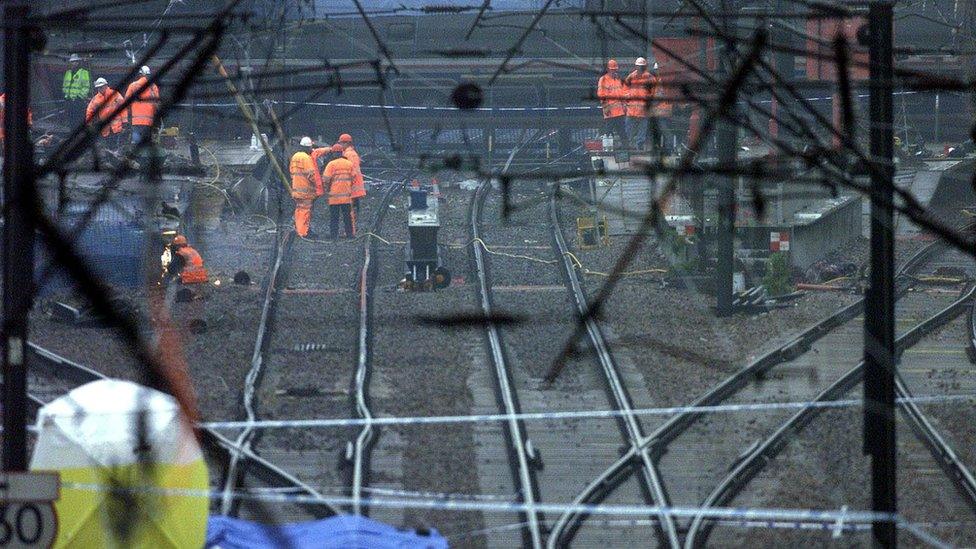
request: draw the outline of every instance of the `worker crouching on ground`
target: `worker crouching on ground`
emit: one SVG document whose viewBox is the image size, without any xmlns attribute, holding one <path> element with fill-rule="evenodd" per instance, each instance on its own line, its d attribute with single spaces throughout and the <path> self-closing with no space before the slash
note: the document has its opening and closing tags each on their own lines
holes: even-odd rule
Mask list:
<svg viewBox="0 0 976 549">
<path fill-rule="evenodd" d="M 98 78 L 95 82 L 95 94 L 89 102 L 86 111 L 85 122 L 90 125 L 107 120 L 123 104 L 124 100 L 121 95 L 110 87 L 104 78 Z M 118 149 L 121 145 L 121 136 L 123 129 L 123 122 L 126 115 L 124 110 L 112 118 L 111 122 L 102 128 L 101 135 L 108 146 L 113 149 Z"/>
<path fill-rule="evenodd" d="M 140 77 L 129 85 L 125 94 L 125 100 L 136 97 L 130 104 L 128 111 L 130 116 L 130 124 L 132 131 L 131 143 L 134 147 L 144 140 L 150 139 L 151 130 L 156 121 L 156 117 L 160 98 L 160 92 L 158 86 L 148 83 L 151 72 L 149 66 L 142 66 L 139 71 Z"/>
<path fill-rule="evenodd" d="M 652 103 L 656 94 L 657 78 L 648 69 L 648 61 L 642 57 L 638 57 L 635 62 L 635 70 L 628 75 L 624 80 L 628 98 L 626 106 L 626 129 L 630 144 L 639 150 L 643 150 L 648 144 L 647 138 L 649 133 L 652 137 L 651 143 L 655 144 L 655 148 L 661 142 L 655 116 L 650 116 L 653 107 Z"/>
<path fill-rule="evenodd" d="M 318 236 L 310 230 L 313 204 L 314 200 L 324 192 L 324 182 L 319 184 L 320 179 L 315 175 L 318 169 L 315 161 L 311 156 L 317 152 L 313 150 L 313 143 L 310 137 L 306 136 L 300 140 L 301 150 L 297 151 L 290 160 L 289 170 L 291 177 L 291 195 L 295 202 L 295 209 L 294 218 L 296 234 L 303 238 L 314 238 Z"/>
<path fill-rule="evenodd" d="M 195 249 L 190 246 L 184 235 L 176 235 L 168 249 L 170 254 L 168 265 L 165 255 L 163 261 L 166 267 L 167 276 L 173 277 L 178 276 L 182 284 L 199 284 L 208 282 L 208 274 L 201 256 Z"/>
<path fill-rule="evenodd" d="M 361 169 L 361 158 L 353 145 L 351 134 L 341 134 L 337 144 L 342 152 L 342 156 L 352 162 L 354 169 L 354 180 L 351 193 L 354 217 L 359 215 L 361 199 L 365 197 L 366 193 L 363 175 Z"/>
<path fill-rule="evenodd" d="M 616 60 L 610 59 L 607 66 L 607 72 L 598 80 L 597 95 L 601 103 L 604 120 L 604 135 L 616 135 L 626 146 L 627 138 L 624 125 L 626 110 L 626 91 L 623 83 L 618 74 L 618 64 Z"/>
<path fill-rule="evenodd" d="M 346 238 L 352 238 L 355 234 L 355 224 L 352 209 L 352 187 L 355 180 L 355 169 L 353 163 L 338 152 L 330 152 L 327 157 L 329 161 L 323 173 L 323 180 L 328 192 L 328 200 L 330 211 L 330 237 L 335 240 L 338 236 L 338 227 L 341 219 L 344 226 Z"/>
</svg>

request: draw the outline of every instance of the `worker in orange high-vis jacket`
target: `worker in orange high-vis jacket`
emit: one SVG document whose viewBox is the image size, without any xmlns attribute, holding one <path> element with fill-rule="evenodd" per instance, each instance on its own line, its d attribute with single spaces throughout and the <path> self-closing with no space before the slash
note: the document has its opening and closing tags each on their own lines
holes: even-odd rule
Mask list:
<svg viewBox="0 0 976 549">
<path fill-rule="evenodd" d="M 353 183 L 351 195 L 353 202 L 353 215 L 358 217 L 361 199 L 365 197 L 366 193 L 364 179 L 361 169 L 361 158 L 353 145 L 352 135 L 344 133 L 339 136 L 338 143 L 342 151 L 342 156 L 352 162 L 355 170 L 355 179 Z"/>
<path fill-rule="evenodd" d="M 313 203 L 314 199 L 321 194 L 317 193 L 316 185 L 317 179 L 315 175 L 317 167 L 312 158 L 313 143 L 310 137 L 306 136 L 300 140 L 301 150 L 297 151 L 291 158 L 289 168 L 292 186 L 291 195 L 295 202 L 294 218 L 296 234 L 303 238 L 317 238 L 316 234 L 310 231 Z"/>
<path fill-rule="evenodd" d="M 179 276 L 181 284 L 193 284 L 206 283 L 208 279 L 208 274 L 201 256 L 195 249 L 190 246 L 184 235 L 177 235 L 170 245 L 171 259 L 166 272 L 173 276 Z"/>
<path fill-rule="evenodd" d="M 160 97 L 160 92 L 157 85 L 148 83 L 151 72 L 148 66 L 142 66 L 139 72 L 140 76 L 128 86 L 124 99 L 128 101 L 132 96 L 137 98 L 130 103 L 128 110 L 130 127 L 132 131 L 132 144 L 136 145 L 144 139 L 149 139 L 149 135 L 155 123 Z"/>
<path fill-rule="evenodd" d="M 616 60 L 610 59 L 607 65 L 607 72 L 599 79 L 597 87 L 597 96 L 601 103 L 604 121 L 603 135 L 616 135 L 626 147 L 627 139 L 624 124 L 625 119 L 627 94 L 623 82 L 618 74 L 618 64 Z"/>
<path fill-rule="evenodd" d="M 346 238 L 352 238 L 355 234 L 355 225 L 352 210 L 352 187 L 355 180 L 355 169 L 351 161 L 344 157 L 338 152 L 330 152 L 328 156 L 329 161 L 323 173 L 323 180 L 328 190 L 328 200 L 330 211 L 330 237 L 335 240 L 338 236 L 338 227 L 341 219 L 344 226 Z"/>
<path fill-rule="evenodd" d="M 87 107 L 85 119 L 86 123 L 90 125 L 105 121 L 123 104 L 124 100 L 118 92 L 109 87 L 105 78 L 99 78 L 94 82 L 95 92 Z M 113 117 L 110 123 L 104 126 L 101 131 L 101 135 L 109 144 L 113 148 L 117 148 L 121 145 L 120 138 L 123 131 L 123 122 L 127 114 L 123 110 Z"/>
<path fill-rule="evenodd" d="M 648 61 L 642 57 L 638 57 L 635 62 L 635 69 L 623 80 L 628 96 L 626 108 L 626 128 L 630 144 L 641 151 L 647 144 L 648 132 L 652 135 L 651 143 L 657 144 L 660 140 L 656 123 L 656 117 L 651 115 L 652 103 L 657 87 L 657 78 L 648 69 Z"/>
</svg>

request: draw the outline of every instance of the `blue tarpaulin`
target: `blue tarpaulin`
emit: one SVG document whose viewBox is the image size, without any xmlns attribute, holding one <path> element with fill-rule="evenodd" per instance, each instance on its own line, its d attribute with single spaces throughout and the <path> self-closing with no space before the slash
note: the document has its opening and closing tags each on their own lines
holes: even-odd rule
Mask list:
<svg viewBox="0 0 976 549">
<path fill-rule="evenodd" d="M 317 521 L 271 526 L 223 516 L 213 516 L 209 517 L 206 539 L 206 548 L 237 549 L 289 548 L 344 549 L 394 549 L 407 548 L 430 549 L 447 549 L 447 540 L 432 528 L 429 533 L 420 534 L 412 530 L 401 530 L 389 525 L 359 516 L 343 515 Z"/>
</svg>

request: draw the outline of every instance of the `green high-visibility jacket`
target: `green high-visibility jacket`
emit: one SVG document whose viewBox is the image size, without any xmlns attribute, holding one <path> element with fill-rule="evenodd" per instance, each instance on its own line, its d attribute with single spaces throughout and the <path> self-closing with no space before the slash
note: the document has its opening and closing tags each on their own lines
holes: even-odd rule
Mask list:
<svg viewBox="0 0 976 549">
<path fill-rule="evenodd" d="M 65 72 L 63 83 L 63 91 L 65 99 L 71 100 L 78 99 L 87 99 L 90 94 L 90 72 L 84 68 L 80 68 L 73 72 L 69 69 Z"/>
</svg>

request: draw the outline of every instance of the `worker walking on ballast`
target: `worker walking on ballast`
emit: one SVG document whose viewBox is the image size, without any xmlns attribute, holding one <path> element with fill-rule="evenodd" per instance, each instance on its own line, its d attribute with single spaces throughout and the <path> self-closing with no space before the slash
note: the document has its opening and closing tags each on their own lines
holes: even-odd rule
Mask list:
<svg viewBox="0 0 976 549">
<path fill-rule="evenodd" d="M 106 121 L 123 104 L 124 100 L 118 92 L 109 87 L 105 78 L 98 78 L 94 84 L 96 93 L 88 103 L 85 120 L 86 124 L 91 125 Z M 118 149 L 121 145 L 121 135 L 123 131 L 123 124 L 126 117 L 126 111 L 122 110 L 112 118 L 111 122 L 105 125 L 100 133 L 111 148 Z"/>
<path fill-rule="evenodd" d="M 361 158 L 353 145 L 353 141 L 351 135 L 345 133 L 340 135 L 337 144 L 340 148 L 343 157 L 352 162 L 354 169 L 354 179 L 351 194 L 354 218 L 359 215 L 361 199 L 367 195 L 365 188 L 364 179 L 361 169 Z"/>
<path fill-rule="evenodd" d="M 324 188 L 317 184 L 320 178 L 316 177 L 317 167 L 315 162 L 312 158 L 313 150 L 313 143 L 310 137 L 306 136 L 301 139 L 300 144 L 302 148 L 293 155 L 290 161 L 289 170 L 291 177 L 291 195 L 295 202 L 294 222 L 296 234 L 303 238 L 315 238 L 318 236 L 310 230 L 313 204 L 314 200 L 324 192 Z"/>
<path fill-rule="evenodd" d="M 157 85 L 148 83 L 151 72 L 148 66 L 142 66 L 139 71 L 140 77 L 129 85 L 125 94 L 125 100 L 136 97 L 129 105 L 130 124 L 132 132 L 132 145 L 136 146 L 145 139 L 150 139 L 151 130 L 155 123 L 160 97 L 160 92 Z"/>
<path fill-rule="evenodd" d="M 346 238 L 352 238 L 355 234 L 355 224 L 352 209 L 352 187 L 355 180 L 355 169 L 353 163 L 338 152 L 331 152 L 328 156 L 329 161 L 323 173 L 323 182 L 328 191 L 328 200 L 330 211 L 330 237 L 335 240 L 338 236 L 338 228 L 341 219 L 344 226 Z"/>
<path fill-rule="evenodd" d="M 604 120 L 604 135 L 616 134 L 626 148 L 627 138 L 624 125 L 626 110 L 626 92 L 623 82 L 618 74 L 618 64 L 616 60 L 610 59 L 607 65 L 607 72 L 599 79 L 597 89 L 597 96 L 601 103 Z"/>
</svg>

